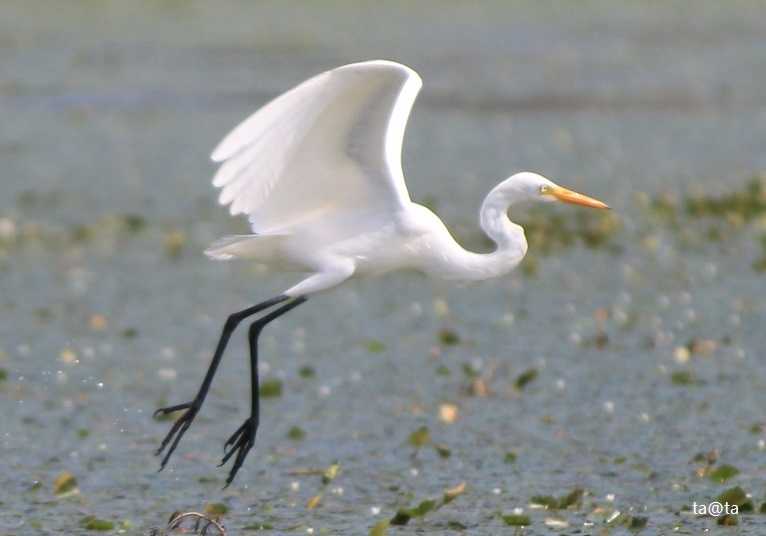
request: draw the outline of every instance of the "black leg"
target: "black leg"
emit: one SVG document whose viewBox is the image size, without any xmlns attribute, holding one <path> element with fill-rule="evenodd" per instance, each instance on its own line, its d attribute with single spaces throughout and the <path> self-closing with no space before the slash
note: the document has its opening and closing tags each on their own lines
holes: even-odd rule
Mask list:
<svg viewBox="0 0 766 536">
<path fill-rule="evenodd" d="M 299 297 L 255 321 L 249 328 L 249 340 L 251 364 L 251 415 L 224 444 L 224 456 L 220 465 L 224 465 L 236 452 L 235 460 L 226 481 L 226 487 L 232 482 L 254 443 L 259 421 L 259 388 L 258 365 L 258 339 L 262 330 L 266 324 L 290 311 L 308 299 L 304 297 Z"/>
<path fill-rule="evenodd" d="M 155 411 L 154 416 L 162 415 L 185 409 L 186 411 L 175 422 L 157 450 L 155 454 L 160 456 L 169 444 L 170 446 L 161 462 L 160 471 L 164 468 L 170 457 L 194 419 L 206 397 L 223 354 L 231 335 L 241 321 L 252 315 L 285 301 L 290 298 L 285 295 L 281 295 L 230 315 L 225 323 L 212 360 L 198 392 L 194 399 L 190 402 L 162 408 Z"/>
</svg>

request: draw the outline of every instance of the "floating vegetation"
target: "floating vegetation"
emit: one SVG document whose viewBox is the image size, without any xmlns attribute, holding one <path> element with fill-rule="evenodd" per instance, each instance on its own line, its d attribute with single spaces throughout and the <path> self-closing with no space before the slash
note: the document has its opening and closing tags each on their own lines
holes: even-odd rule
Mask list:
<svg viewBox="0 0 766 536">
<path fill-rule="evenodd" d="M 524 220 L 518 222 L 524 229 L 529 249 L 540 255 L 546 256 L 575 245 L 580 244 L 592 249 L 606 248 L 614 252 L 619 250 L 612 240 L 621 228 L 620 220 L 613 211 L 589 211 L 585 210 L 569 212 L 552 211 L 546 208 L 536 207 L 530 209 Z"/>
<path fill-rule="evenodd" d="M 432 499 L 428 499 L 411 508 L 407 508 L 399 509 L 395 515 L 390 521 L 390 525 L 405 525 L 413 518 L 419 518 L 424 516 L 436 508 L 436 501 Z"/>
<path fill-rule="evenodd" d="M 531 525 L 531 521 L 529 516 L 525 515 L 513 514 L 506 515 L 505 513 L 500 516 L 507 526 L 527 526 Z"/>
<path fill-rule="evenodd" d="M 438 341 L 443 345 L 448 346 L 452 346 L 456 345 L 460 343 L 460 338 L 456 331 L 446 328 L 438 331 Z"/>
<path fill-rule="evenodd" d="M 607 524 L 611 526 L 623 526 L 631 530 L 635 531 L 643 529 L 648 525 L 648 518 L 644 516 L 636 516 L 620 512 L 616 510 L 607 521 Z"/>
<path fill-rule="evenodd" d="M 114 214 L 104 216 L 88 222 L 72 224 L 68 227 L 61 227 L 48 222 L 17 222 L 8 218 L 0 218 L 0 248 L 17 247 L 36 242 L 52 246 L 88 245 L 98 240 L 115 240 L 138 235 L 148 227 L 148 223 L 143 216 L 136 214 Z"/>
<path fill-rule="evenodd" d="M 762 174 L 749 179 L 741 189 L 720 195 L 705 195 L 698 193 L 692 193 L 680 200 L 676 196 L 666 193 L 660 194 L 645 202 L 650 217 L 668 226 L 672 231 L 676 232 L 683 243 L 690 243 L 702 246 L 710 242 L 720 241 L 725 237 L 731 236 L 734 231 L 746 228 L 747 224 L 756 223 L 762 226 L 766 221 L 766 174 Z M 756 272 L 766 272 L 766 238 L 761 237 L 762 253 L 751 265 Z M 695 227 L 690 223 L 694 220 L 714 223 L 703 228 Z M 721 226 L 726 226 L 724 231 Z"/>
<path fill-rule="evenodd" d="M 132 339 L 137 337 L 138 336 L 138 332 L 136 328 L 130 327 L 129 328 L 125 328 L 121 333 L 122 337 L 123 337 L 127 339 Z"/>
<path fill-rule="evenodd" d="M 433 442 L 430 432 L 427 426 L 421 426 L 409 435 L 407 443 L 415 448 L 415 454 L 424 447 L 431 446 L 438 455 L 442 458 L 449 458 L 451 455 L 451 450 L 446 446 L 439 444 Z"/>
<path fill-rule="evenodd" d="M 326 485 L 333 481 L 339 475 L 341 468 L 340 464 L 336 462 L 331 465 L 323 472 L 322 477 L 322 483 Z"/>
<path fill-rule="evenodd" d="M 64 496 L 78 492 L 77 491 L 77 481 L 74 475 L 70 472 L 64 471 L 55 478 L 53 484 L 53 491 L 56 496 Z"/>
<path fill-rule="evenodd" d="M 304 365 L 299 369 L 298 373 L 301 378 L 308 379 L 314 378 L 316 375 L 316 371 L 312 366 L 308 365 Z"/>
<path fill-rule="evenodd" d="M 431 443 L 431 439 L 430 432 L 427 426 L 422 426 L 410 434 L 408 438 L 408 443 L 417 449 L 421 448 Z"/>
<path fill-rule="evenodd" d="M 369 532 L 369 536 L 386 536 L 388 533 L 388 529 L 390 525 L 389 520 L 382 520 L 374 525 Z"/>
<path fill-rule="evenodd" d="M 365 346 L 368 352 L 373 353 L 382 353 L 386 348 L 385 344 L 379 340 L 375 339 L 371 339 L 366 342 Z"/>
<path fill-rule="evenodd" d="M 322 488 L 320 492 L 313 496 L 307 501 L 306 506 L 307 509 L 312 510 L 318 507 L 321 503 L 328 485 L 337 478 L 341 470 L 341 466 L 337 461 L 323 470 L 309 470 L 299 471 L 300 474 L 321 474 Z"/>
<path fill-rule="evenodd" d="M 678 370 L 671 373 L 671 384 L 679 386 L 688 386 L 696 384 L 697 380 L 692 372 L 687 370 Z"/>
<path fill-rule="evenodd" d="M 510 452 L 506 452 L 503 459 L 505 464 L 510 464 L 515 463 L 518 457 L 516 453 L 512 451 L 508 451 Z"/>
<path fill-rule="evenodd" d="M 167 256 L 173 259 L 179 258 L 183 250 L 186 243 L 186 234 L 179 230 L 172 230 L 167 233 L 164 238 L 164 246 Z"/>
<path fill-rule="evenodd" d="M 0 368 L 0 383 L 7 381 L 8 377 L 8 373 L 6 369 L 2 368 Z"/>
<path fill-rule="evenodd" d="M 731 223 L 738 224 L 766 216 L 766 175 L 761 175 L 752 178 L 746 183 L 744 189 L 719 196 L 692 195 L 686 198 L 684 205 L 687 214 L 696 218 L 721 218 Z"/>
<path fill-rule="evenodd" d="M 529 501 L 531 505 L 541 506 L 549 510 L 555 510 L 566 509 L 570 507 L 579 505 L 584 494 L 584 490 L 581 488 L 575 488 L 565 495 L 559 498 L 549 495 L 540 495 L 532 496 Z"/>
<path fill-rule="evenodd" d="M 80 521 L 80 527 L 87 530 L 96 531 L 110 531 L 114 529 L 115 525 L 113 522 L 106 520 L 100 519 L 92 515 L 84 516 Z"/>
<path fill-rule="evenodd" d="M 204 514 L 215 519 L 222 517 L 229 512 L 229 507 L 223 503 L 218 502 L 214 503 L 209 503 L 205 506 L 204 510 Z"/>
<path fill-rule="evenodd" d="M 304 439 L 306 435 L 305 431 L 301 428 L 297 426 L 292 426 L 287 433 L 287 437 L 291 440 L 296 441 L 300 441 Z"/>
<path fill-rule="evenodd" d="M 270 398 L 281 397 L 283 390 L 283 382 L 278 379 L 269 379 L 262 382 L 261 383 L 259 390 L 260 397 L 265 398 Z"/>
<path fill-rule="evenodd" d="M 738 507 L 739 512 L 744 513 L 754 512 L 754 504 L 748 497 L 746 492 L 741 487 L 737 486 L 737 487 L 730 488 L 721 493 L 716 499 L 716 501 L 722 504 L 727 504 Z"/>
<path fill-rule="evenodd" d="M 738 475 L 741 471 L 732 465 L 724 464 L 711 471 L 708 476 L 712 481 L 719 483 L 723 483 Z"/>
<path fill-rule="evenodd" d="M 525 371 L 519 375 L 516 379 L 514 383 L 515 387 L 519 390 L 523 390 L 526 386 L 537 378 L 538 374 L 538 369 L 532 368 Z"/>
<path fill-rule="evenodd" d="M 427 499 L 422 501 L 415 506 L 410 508 L 400 508 L 392 518 L 388 522 L 389 525 L 401 526 L 407 524 L 414 518 L 423 518 L 429 513 L 438 510 L 451 502 L 466 491 L 466 483 L 462 482 L 456 486 L 449 488 L 445 491 L 440 499 Z"/>
</svg>

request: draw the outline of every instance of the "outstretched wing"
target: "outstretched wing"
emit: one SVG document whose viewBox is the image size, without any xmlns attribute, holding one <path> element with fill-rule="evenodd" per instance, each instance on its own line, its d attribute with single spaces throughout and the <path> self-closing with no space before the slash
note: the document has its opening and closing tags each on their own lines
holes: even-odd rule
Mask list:
<svg viewBox="0 0 766 536">
<path fill-rule="evenodd" d="M 212 183 L 221 189 L 220 204 L 229 205 L 231 214 L 247 214 L 256 233 L 288 229 L 292 226 L 326 216 L 333 212 L 356 211 L 395 211 L 410 201 L 401 167 L 402 142 L 409 113 L 422 84 L 420 77 L 410 68 L 393 62 L 380 60 L 346 65 L 313 77 L 278 97 L 257 111 L 228 134 L 211 155 L 212 161 L 223 162 Z"/>
</svg>

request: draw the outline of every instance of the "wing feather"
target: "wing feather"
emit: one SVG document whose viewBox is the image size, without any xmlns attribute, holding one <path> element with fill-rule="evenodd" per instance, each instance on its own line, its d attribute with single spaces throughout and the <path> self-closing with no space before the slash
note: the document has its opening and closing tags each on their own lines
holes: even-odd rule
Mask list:
<svg viewBox="0 0 766 536">
<path fill-rule="evenodd" d="M 228 205 L 232 214 L 247 214 L 256 233 L 284 229 L 331 212 L 358 211 L 395 211 L 410 201 L 401 168 L 401 150 L 407 119 L 422 83 L 418 74 L 404 65 L 379 60 L 348 65 L 317 75 L 276 98 L 245 120 L 223 139 L 211 156 L 214 161 L 223 162 L 212 182 L 221 189 L 219 203 Z"/>
</svg>

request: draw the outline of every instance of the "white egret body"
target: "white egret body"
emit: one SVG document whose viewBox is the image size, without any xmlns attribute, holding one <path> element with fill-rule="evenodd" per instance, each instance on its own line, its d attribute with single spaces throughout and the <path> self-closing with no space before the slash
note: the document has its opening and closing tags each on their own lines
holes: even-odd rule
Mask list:
<svg viewBox="0 0 766 536">
<path fill-rule="evenodd" d="M 496 245 L 495 251 L 486 255 L 463 250 L 434 212 L 410 200 L 401 168 L 401 152 L 406 123 L 422 82 L 414 70 L 394 62 L 377 60 L 347 65 L 317 75 L 266 104 L 227 135 L 212 154 L 212 160 L 222 163 L 212 183 L 221 189 L 219 202 L 230 207 L 231 215 L 247 214 L 254 234 L 226 237 L 213 244 L 205 253 L 215 259 L 250 258 L 278 269 L 309 273 L 307 277 L 273 299 L 232 315 L 226 323 L 210 369 L 196 398 L 192 402 L 158 410 L 161 414 L 186 409 L 164 440 L 158 452 L 171 445 L 163 461 L 163 467 L 202 404 L 230 334 L 242 319 L 283 302 L 288 302 L 255 322 L 250 331 L 253 382 L 251 418 L 227 441 L 224 462 L 237 453 L 227 484 L 233 479 L 253 443 L 258 422 L 257 338 L 265 324 L 306 300 L 309 295 L 331 288 L 354 276 L 371 275 L 404 268 L 415 269 L 433 277 L 451 280 L 481 280 L 503 275 L 517 266 L 528 250 L 523 229 L 509 220 L 507 213 L 510 204 L 523 201 L 562 201 L 597 208 L 607 208 L 604 203 L 561 187 L 535 173 L 524 172 L 513 175 L 492 189 L 481 206 L 479 217 L 481 228 Z"/>
</svg>

